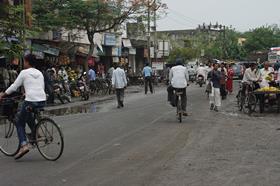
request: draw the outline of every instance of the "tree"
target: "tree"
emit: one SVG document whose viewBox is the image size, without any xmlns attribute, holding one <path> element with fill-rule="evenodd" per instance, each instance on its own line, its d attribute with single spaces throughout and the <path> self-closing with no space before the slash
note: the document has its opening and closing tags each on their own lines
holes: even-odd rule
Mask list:
<svg viewBox="0 0 280 186">
<path fill-rule="evenodd" d="M 185 61 L 191 60 L 197 57 L 198 53 L 198 51 L 196 49 L 192 48 L 176 48 L 174 49 L 170 52 L 170 54 L 168 60 L 169 63 L 174 63 L 177 58 L 181 58 Z"/>
<path fill-rule="evenodd" d="M 1 6 L 0 12 L 2 13 L 2 17 L 0 17 L 0 55 L 3 55 L 9 58 L 20 57 L 23 55 L 24 49 L 24 37 L 23 33 L 26 32 L 30 33 L 29 32 L 30 30 L 26 26 L 22 19 L 23 13 L 23 6 L 12 6 L 8 4 L 5 4 Z"/>
<path fill-rule="evenodd" d="M 240 38 L 241 34 L 242 33 L 237 32 L 233 29 L 227 29 L 229 28 L 225 29 L 225 30 L 211 35 L 207 32 L 199 33 L 195 35 L 195 39 L 194 47 L 198 50 L 199 50 L 203 49 L 205 54 L 204 57 L 209 59 L 218 58 L 216 59 L 233 60 L 237 60 L 244 58 L 245 54 L 243 48 L 238 43 L 238 39 Z"/>
<path fill-rule="evenodd" d="M 47 30 L 60 28 L 64 28 L 67 30 L 80 30 L 86 31 L 88 39 L 90 43 L 90 48 L 85 64 L 85 70 L 88 70 L 87 61 L 93 52 L 94 48 L 94 35 L 97 33 L 101 33 L 115 29 L 123 23 L 123 22 L 132 18 L 140 13 L 143 1 L 141 0 L 73 0 L 54 0 L 50 1 L 40 0 L 34 0 L 34 8 L 33 12 L 37 20 L 37 24 Z"/>
<path fill-rule="evenodd" d="M 269 48 L 277 46 L 280 46 L 280 30 L 278 26 L 277 25 L 273 25 L 271 26 L 263 26 L 255 29 L 248 32 L 244 33 L 244 38 L 245 36 L 246 40 L 244 47 L 247 53 L 250 53 L 260 51 L 267 51 Z"/>
</svg>

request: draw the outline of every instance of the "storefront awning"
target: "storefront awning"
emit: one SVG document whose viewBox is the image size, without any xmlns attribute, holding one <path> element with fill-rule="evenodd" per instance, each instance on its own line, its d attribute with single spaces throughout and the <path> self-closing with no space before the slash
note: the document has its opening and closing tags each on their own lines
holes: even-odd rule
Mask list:
<svg viewBox="0 0 280 186">
<path fill-rule="evenodd" d="M 56 48 L 52 48 L 46 45 L 34 44 L 32 44 L 32 51 L 35 52 L 44 53 L 56 56 L 58 56 L 60 52 L 60 50 Z"/>
</svg>

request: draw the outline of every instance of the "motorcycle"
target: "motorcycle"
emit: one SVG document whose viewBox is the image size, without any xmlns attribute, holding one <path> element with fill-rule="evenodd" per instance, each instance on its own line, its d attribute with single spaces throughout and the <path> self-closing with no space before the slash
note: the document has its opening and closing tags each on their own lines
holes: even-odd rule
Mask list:
<svg viewBox="0 0 280 186">
<path fill-rule="evenodd" d="M 198 83 L 201 88 L 202 86 L 205 82 L 204 81 L 204 76 L 202 75 L 198 75 L 197 80 L 197 85 Z"/>
<path fill-rule="evenodd" d="M 65 102 L 66 101 L 70 103 L 71 102 L 71 98 L 68 96 L 63 87 L 62 83 L 61 83 L 57 81 L 57 82 L 54 83 L 53 88 L 55 98 L 57 98 L 63 105 Z"/>
<path fill-rule="evenodd" d="M 190 76 L 189 74 L 189 80 L 193 83 L 196 79 L 196 75 L 195 74 L 191 74 Z"/>
<path fill-rule="evenodd" d="M 88 100 L 90 95 L 89 88 L 86 83 L 86 71 L 79 79 L 77 85 L 78 89 L 80 92 L 81 98 L 86 101 L 87 100 Z"/>
</svg>

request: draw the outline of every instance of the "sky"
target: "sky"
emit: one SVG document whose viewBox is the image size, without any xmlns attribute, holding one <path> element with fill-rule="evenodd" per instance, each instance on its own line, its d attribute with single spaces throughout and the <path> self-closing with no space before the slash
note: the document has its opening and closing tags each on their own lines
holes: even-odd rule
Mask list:
<svg viewBox="0 0 280 186">
<path fill-rule="evenodd" d="M 168 8 L 167 12 L 168 12 L 167 16 L 166 16 L 157 22 L 158 30 L 167 30 L 188 29 L 197 28 L 198 25 L 204 22 L 208 24 L 210 23 L 214 24 L 217 22 L 222 25 L 231 26 L 237 30 L 243 32 L 260 26 L 267 25 L 276 24 L 280 25 L 280 0 L 162 0 L 162 2 L 167 4 Z"/>
</svg>

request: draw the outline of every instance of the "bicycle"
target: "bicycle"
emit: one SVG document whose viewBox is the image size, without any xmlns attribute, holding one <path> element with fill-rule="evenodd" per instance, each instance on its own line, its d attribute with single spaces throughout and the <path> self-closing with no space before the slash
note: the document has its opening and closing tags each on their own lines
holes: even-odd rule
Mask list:
<svg viewBox="0 0 280 186">
<path fill-rule="evenodd" d="M 33 148 L 37 148 L 39 152 L 45 159 L 50 161 L 54 161 L 58 160 L 61 156 L 63 152 L 64 148 L 64 138 L 62 132 L 60 128 L 53 120 L 48 117 L 41 115 L 44 109 L 38 108 L 33 109 L 29 108 L 28 109 L 33 115 L 35 119 L 35 134 L 27 134 L 27 140 L 29 145 Z M 1 113 L 2 117 L 1 119 L 2 123 L 0 123 L 0 150 L 4 155 L 9 156 L 13 156 L 17 154 L 20 148 L 19 140 L 18 139 L 16 133 L 15 120 L 16 122 L 16 109 L 18 106 L 19 101 L 12 98 L 8 98 L 1 102 L 0 106 L 2 109 L 6 107 L 9 113 Z M 57 146 L 54 151 L 51 149 L 55 146 Z"/>
<path fill-rule="evenodd" d="M 182 117 L 184 112 L 182 108 L 182 97 L 181 97 L 183 94 L 183 90 L 181 89 L 177 89 L 175 90 L 176 92 L 176 102 L 177 114 L 177 118 L 181 124 L 182 121 Z"/>
<path fill-rule="evenodd" d="M 252 83 L 252 85 L 245 83 L 247 84 L 242 84 L 240 85 L 240 89 L 237 95 L 237 102 L 239 110 L 245 112 L 243 113 L 251 115 L 250 114 L 255 111 L 257 104 L 257 99 L 254 93 L 253 94 L 254 89 L 254 85 Z"/>
</svg>

